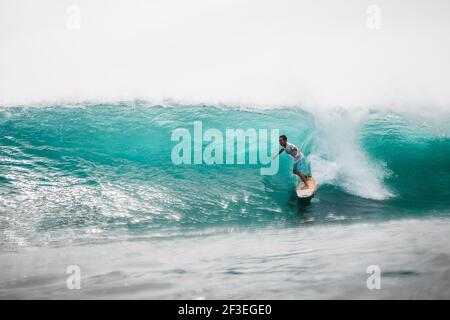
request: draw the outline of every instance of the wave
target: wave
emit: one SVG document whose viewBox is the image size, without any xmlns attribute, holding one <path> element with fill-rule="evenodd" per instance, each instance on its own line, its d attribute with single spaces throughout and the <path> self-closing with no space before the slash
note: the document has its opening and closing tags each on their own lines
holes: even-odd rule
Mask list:
<svg viewBox="0 0 450 320">
<path fill-rule="evenodd" d="M 127 168 L 128 174 L 136 175 L 141 166 L 157 169 L 162 172 L 173 168 L 170 158 L 171 148 L 175 143 L 170 140 L 171 132 L 177 128 L 192 128 L 194 120 L 202 120 L 205 126 L 225 131 L 226 128 L 275 128 L 288 135 L 290 141 L 299 145 L 308 156 L 313 175 L 322 186 L 331 186 L 358 197 L 379 200 L 402 197 L 414 185 L 428 197 L 438 194 L 443 190 L 436 190 L 436 182 L 447 177 L 448 171 L 445 161 L 449 159 L 447 130 L 436 131 L 436 127 L 428 126 L 423 122 L 419 124 L 399 116 L 377 112 L 338 110 L 313 114 L 294 108 L 254 110 L 230 107 L 219 108 L 208 106 L 149 106 L 141 101 L 133 104 L 126 103 L 89 105 L 81 104 L 64 108 L 59 107 L 35 108 L 20 107 L 4 109 L 1 114 L 2 148 L 3 161 L 9 174 L 3 175 L 4 181 L 15 181 L 9 175 L 19 178 L 20 173 L 14 173 L 16 166 L 25 168 L 43 162 L 35 168 L 51 170 L 53 175 L 64 177 L 81 174 L 98 182 L 94 168 L 116 180 L 115 168 Z M 289 160 L 282 158 L 279 180 L 290 181 Z M 203 166 L 193 167 L 187 169 L 187 173 L 208 170 Z M 422 183 L 414 180 L 419 174 L 425 177 Z M 161 188 L 170 186 L 161 178 Z M 232 169 L 240 172 L 248 167 Z M 166 179 L 172 180 L 171 174 L 167 173 Z M 407 161 L 403 168 L 401 159 Z M 258 179 L 253 176 L 252 181 L 256 183 Z M 188 182 L 182 173 L 180 177 Z M 405 181 L 400 187 L 399 181 Z"/>
<path fill-rule="evenodd" d="M 324 224 L 432 215 L 448 215 L 450 192 L 450 139 L 445 131 L 395 115 L 376 112 L 350 112 L 346 109 L 320 115 L 307 112 L 298 108 L 252 109 L 232 106 L 150 105 L 141 101 L 133 103 L 83 104 L 50 106 L 10 107 L 0 110 L 0 224 L 17 241 L 26 245 L 67 242 L 67 233 L 73 241 L 114 240 L 133 235 L 168 236 L 205 227 L 214 229 L 270 225 Z M 309 160 L 313 175 L 319 183 L 319 190 L 309 206 L 299 203 L 295 195 L 296 178 L 291 174 L 292 160 L 284 154 L 280 159 L 276 175 L 261 175 L 261 164 L 176 165 L 170 156 L 176 143 L 170 139 L 175 129 L 183 128 L 193 131 L 194 120 L 203 122 L 203 130 L 216 129 L 223 133 L 228 129 L 277 129 L 303 150 Z M 244 158 L 249 159 L 252 148 L 247 144 Z"/>
</svg>

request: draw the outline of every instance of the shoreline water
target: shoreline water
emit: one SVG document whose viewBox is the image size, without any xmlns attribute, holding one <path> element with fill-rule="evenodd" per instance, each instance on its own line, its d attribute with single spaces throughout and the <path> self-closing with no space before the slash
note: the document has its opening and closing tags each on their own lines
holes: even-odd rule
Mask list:
<svg viewBox="0 0 450 320">
<path fill-rule="evenodd" d="M 450 267 L 450 247 L 447 243 L 450 220 L 446 218 L 428 218 L 399 220 L 388 222 L 282 228 L 266 228 L 250 231 L 244 228 L 226 232 L 161 240 L 119 241 L 108 243 L 21 248 L 18 252 L 0 253 L 1 258 L 0 299 L 7 299 L 354 299 L 450 299 L 449 279 Z M 369 290 L 366 285 L 368 277 L 367 268 L 372 265 L 379 266 L 381 273 L 381 289 Z M 71 274 L 65 272 L 70 265 L 79 266 L 81 271 L 80 290 L 68 290 L 66 283 Z"/>
</svg>

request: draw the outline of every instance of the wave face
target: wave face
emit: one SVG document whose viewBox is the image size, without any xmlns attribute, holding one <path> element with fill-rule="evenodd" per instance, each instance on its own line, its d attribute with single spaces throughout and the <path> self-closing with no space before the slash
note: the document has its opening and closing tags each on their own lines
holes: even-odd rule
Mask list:
<svg viewBox="0 0 450 320">
<path fill-rule="evenodd" d="M 450 206 L 450 143 L 447 124 L 439 128 L 423 121 L 411 120 L 389 113 L 337 110 L 316 115 L 296 108 L 249 110 L 235 107 L 191 106 L 150 106 L 145 103 L 129 103 L 36 107 L 10 107 L 0 111 L 0 207 L 3 228 L 24 241 L 42 240 L 43 234 L 64 237 L 64 232 L 92 234 L 108 230 L 108 237 L 130 232 L 169 229 L 264 224 L 295 224 L 315 221 L 320 223 L 358 219 L 385 219 L 407 215 L 446 214 Z M 296 182 L 291 173 L 291 159 L 282 154 L 278 175 L 261 176 L 259 165 L 175 165 L 171 159 L 171 152 L 176 142 L 171 141 L 171 133 L 178 128 L 192 128 L 195 120 L 202 120 L 204 128 L 216 128 L 224 132 L 228 128 L 278 129 L 307 154 L 313 174 L 320 186 L 316 197 L 308 207 L 297 202 L 294 191 Z"/>
</svg>

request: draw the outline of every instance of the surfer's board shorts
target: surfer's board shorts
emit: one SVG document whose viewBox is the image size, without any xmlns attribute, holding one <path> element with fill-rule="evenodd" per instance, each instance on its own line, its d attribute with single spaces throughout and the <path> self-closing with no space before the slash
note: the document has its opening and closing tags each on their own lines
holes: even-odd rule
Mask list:
<svg viewBox="0 0 450 320">
<path fill-rule="evenodd" d="M 293 170 L 295 170 L 306 175 L 310 173 L 309 172 L 308 167 L 304 156 L 303 158 L 296 162 L 294 162 L 293 166 Z"/>
</svg>

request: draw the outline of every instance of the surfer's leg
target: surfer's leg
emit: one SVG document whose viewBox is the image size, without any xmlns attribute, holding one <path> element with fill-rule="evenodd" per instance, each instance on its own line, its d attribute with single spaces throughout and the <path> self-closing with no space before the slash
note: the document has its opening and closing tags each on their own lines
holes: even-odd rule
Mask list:
<svg viewBox="0 0 450 320">
<path fill-rule="evenodd" d="M 306 176 L 302 173 L 295 169 L 294 168 L 293 173 L 296 175 L 303 181 L 304 185 L 302 188 L 303 189 L 308 189 L 309 187 Z"/>
<path fill-rule="evenodd" d="M 305 175 L 302 173 L 300 171 L 298 175 L 304 183 L 306 185 L 301 189 L 308 189 L 309 187 L 309 183 L 308 185 L 307 179 Z"/>
<path fill-rule="evenodd" d="M 306 189 L 310 187 L 307 181 L 307 172 L 308 172 L 306 164 L 305 158 L 302 158 L 297 164 L 296 168 L 297 172 L 298 170 L 299 176 L 304 183 L 305 184 L 304 189 Z"/>
<path fill-rule="evenodd" d="M 304 160 L 303 159 L 294 164 L 293 171 L 293 173 L 296 175 L 303 181 L 304 185 L 302 188 L 303 189 L 308 189 L 309 187 L 307 180 L 307 179 L 304 173 L 302 173 L 303 168 L 304 164 Z"/>
</svg>

